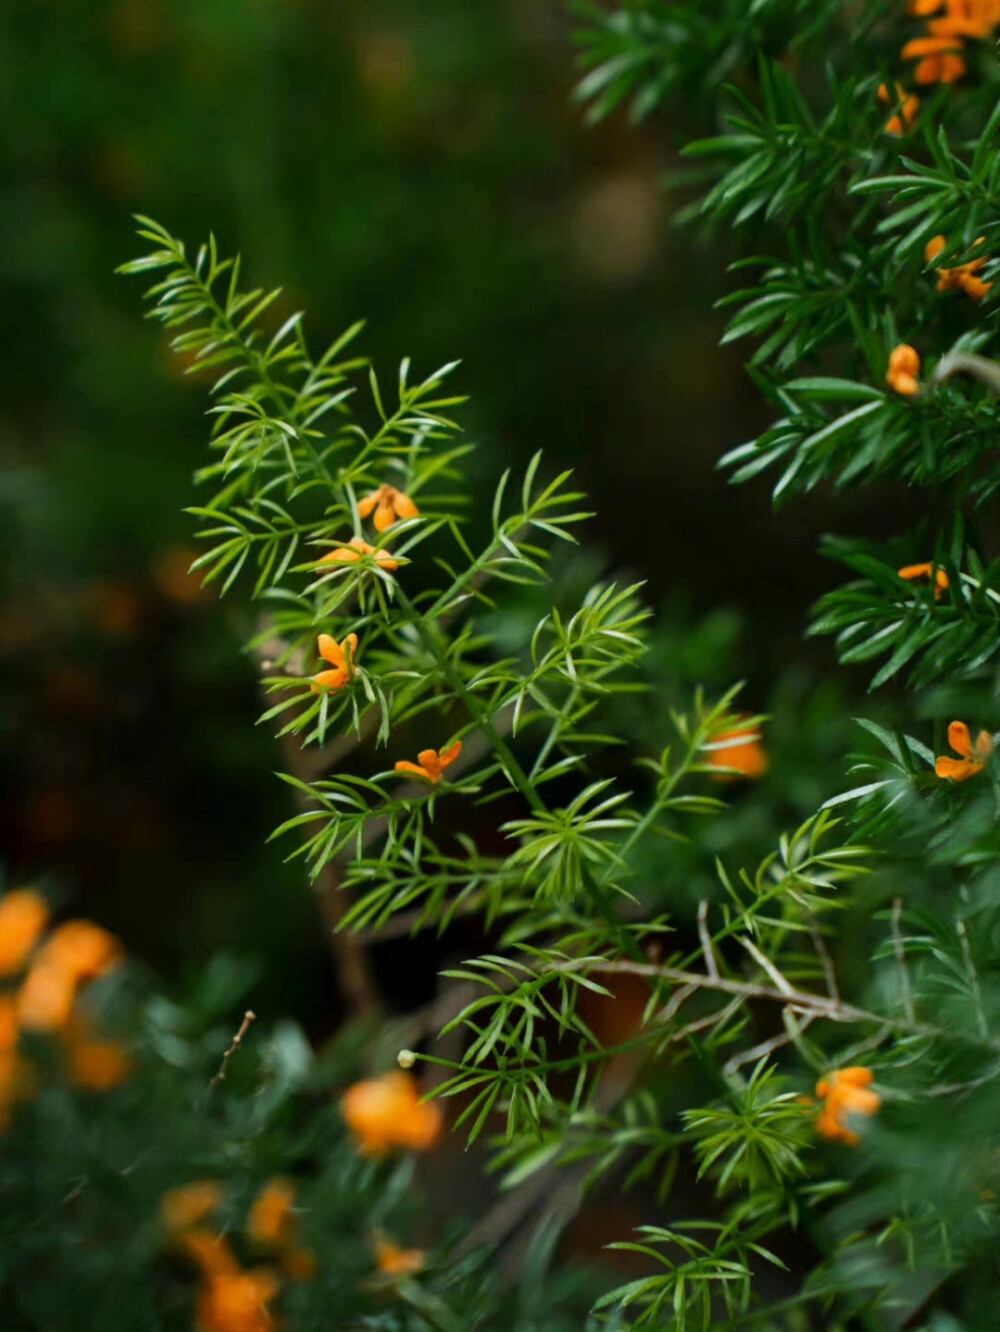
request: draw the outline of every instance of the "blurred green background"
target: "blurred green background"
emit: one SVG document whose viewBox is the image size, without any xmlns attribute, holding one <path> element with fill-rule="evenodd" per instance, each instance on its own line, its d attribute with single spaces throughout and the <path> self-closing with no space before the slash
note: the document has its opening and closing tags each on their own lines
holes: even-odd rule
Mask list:
<svg viewBox="0 0 1000 1332">
<path fill-rule="evenodd" d="M 724 316 L 711 308 L 726 286 L 724 237 L 707 246 L 670 223 L 678 202 L 661 182 L 690 123 L 587 127 L 573 101 L 573 21 L 561 0 L 8 0 L 0 12 L 0 274 L 6 335 L 0 373 L 0 862 L 12 880 L 43 874 L 73 910 L 97 917 L 169 978 L 180 979 L 219 946 L 262 957 L 256 998 L 323 1030 L 337 1013 L 336 987 L 319 918 L 300 870 L 264 838 L 289 809 L 271 736 L 253 726 L 259 707 L 252 670 L 239 649 L 252 624 L 245 606 L 204 597 L 189 577 L 191 473 L 204 457 L 206 388 L 172 360 L 158 331 L 140 320 L 140 285 L 114 276 L 114 267 L 139 252 L 129 214 L 144 211 L 195 245 L 213 228 L 224 252 L 242 250 L 254 285 L 283 285 L 286 312 L 306 306 L 316 344 L 361 317 L 371 321 L 360 347 L 386 371 L 408 354 L 422 370 L 462 357 L 455 385 L 473 399 L 462 415 L 479 447 L 473 480 L 482 505 L 502 469 L 544 448 L 553 465 L 571 465 L 595 500 L 593 565 L 648 579 L 651 602 L 667 611 L 655 659 L 682 684 L 699 675 L 749 679 L 748 707 L 785 701 L 774 735 L 792 757 L 807 719 L 813 755 L 843 747 L 840 697 L 815 690 L 809 671 L 833 661 L 827 644 L 804 659 L 800 638 L 809 602 L 838 576 L 815 555 L 816 532 L 829 525 L 851 535 L 894 525 L 881 496 L 852 507 L 818 496 L 773 517 L 765 488 L 729 489 L 714 461 L 766 421 L 737 349 L 717 349 Z"/>
</svg>

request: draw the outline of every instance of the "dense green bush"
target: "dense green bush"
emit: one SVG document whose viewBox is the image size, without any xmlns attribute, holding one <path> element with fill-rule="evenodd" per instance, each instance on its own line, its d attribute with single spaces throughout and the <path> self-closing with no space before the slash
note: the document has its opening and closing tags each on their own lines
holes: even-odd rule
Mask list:
<svg viewBox="0 0 1000 1332">
<path fill-rule="evenodd" d="M 209 371 L 211 438 L 195 507 L 202 577 L 253 608 L 248 646 L 298 809 L 275 836 L 313 881 L 357 1021 L 322 1055 L 288 1022 L 261 1037 L 250 1012 L 231 1037 L 254 977 L 219 961 L 189 1004 L 167 1000 L 106 934 L 49 924 L 38 895 L 0 898 L 1 1294 L 13 1328 L 198 1327 L 201 1332 L 307 1328 L 807 1327 L 980 1329 L 999 1314 L 997 1081 L 1000 1071 L 1000 777 L 994 752 L 1000 713 L 995 332 L 1000 118 L 993 0 L 866 4 L 634 2 L 612 10 L 583 6 L 581 97 L 597 120 L 625 101 L 640 118 L 682 96 L 715 110 L 718 133 L 690 144 L 692 215 L 747 239 L 727 339 L 755 338 L 748 369 L 778 420 L 722 460 L 738 482 L 773 474 L 775 499 L 890 480 L 918 489 L 926 516 L 889 540 L 825 539 L 853 580 L 825 595 L 811 625 L 880 690 L 858 722 L 852 772 L 828 761 L 848 725 L 837 693 L 779 684 L 774 720 L 750 712 L 718 677 L 730 630 L 717 618 L 685 633 L 657 630 L 641 591 L 578 553 L 588 501 L 541 457 L 496 477 L 485 536 L 469 523 L 469 464 L 454 365 L 388 374 L 362 357 L 357 326 L 318 351 L 301 315 L 246 281 L 213 240 L 191 253 L 167 228 L 140 218 L 151 309 L 189 369 Z M 424 1006 L 386 1022 L 367 966 L 371 946 L 392 939 L 442 962 L 440 985 Z M 659 505 L 670 562 L 683 572 L 666 494 Z M 596 1249 L 609 1243 L 620 1272 L 595 1268 Z"/>
</svg>

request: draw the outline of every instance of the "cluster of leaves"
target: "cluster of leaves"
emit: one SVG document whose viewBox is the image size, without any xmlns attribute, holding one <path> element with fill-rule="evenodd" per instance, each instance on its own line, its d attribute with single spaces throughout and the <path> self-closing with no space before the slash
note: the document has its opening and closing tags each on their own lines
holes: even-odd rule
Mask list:
<svg viewBox="0 0 1000 1332">
<path fill-rule="evenodd" d="M 964 81 L 922 93 L 914 124 L 889 126 L 886 100 L 877 93 L 912 79 L 895 52 L 913 32 L 904 4 L 812 7 L 817 24 L 751 33 L 749 50 L 731 33 L 731 6 L 651 3 L 592 18 L 584 40 L 590 69 L 579 87 L 598 117 L 627 95 L 644 112 L 681 86 L 676 59 L 698 27 L 715 30 L 729 57 L 726 68 L 696 70 L 717 119 L 717 133 L 686 146 L 708 188 L 691 214 L 734 227 L 751 252 L 733 267 L 755 278 L 721 303 L 733 312 L 723 341 L 753 339 L 749 372 L 781 419 L 722 461 L 738 482 L 773 471 L 776 502 L 832 481 L 841 487 L 874 481 L 924 487 L 938 519 L 885 545 L 828 538 L 825 550 L 859 577 L 822 598 L 811 631 L 833 635 L 843 663 L 875 663 L 872 688 L 903 680 L 912 692 L 899 704 L 900 729 L 860 721 L 878 750 L 857 756 L 858 784 L 826 802 L 883 852 L 875 882 L 881 889 L 871 924 L 890 928 L 873 952 L 873 964 L 898 963 L 876 986 L 913 1018 L 921 1009 L 962 1036 L 997 1029 L 998 787 L 988 765 L 966 784 L 945 782 L 935 774 L 936 757 L 948 753 L 946 723 L 963 717 L 988 736 L 1000 720 L 1000 567 L 987 511 L 1000 483 L 997 449 L 996 277 L 1000 221 L 1000 167 L 995 150 L 1000 73 L 989 43 L 980 48 Z M 924 1291 L 922 1316 L 933 1326 L 935 1296 L 972 1319 L 998 1296 L 984 1265 L 983 1211 L 940 1185 L 945 1172 L 969 1181 L 996 1144 L 983 1094 L 998 1074 L 995 1055 L 961 1053 L 961 1073 L 947 1071 L 921 1037 L 896 1035 L 904 1099 L 939 1097 L 937 1113 L 922 1119 L 908 1107 L 909 1150 L 879 1135 L 883 1176 L 832 1209 L 822 1238 L 829 1257 L 805 1290 L 867 1316 L 898 1300 L 911 1311 L 917 1306 L 884 1264 L 885 1251 L 901 1244 L 906 1272 L 929 1258 L 940 1274 Z M 890 352 L 901 342 L 915 345 L 923 362 L 919 392 L 907 398 L 886 381 Z M 914 1205 L 915 1168 L 942 1139 L 945 1102 L 960 1119 L 947 1127 L 947 1164 L 932 1170 L 925 1208 Z M 953 299 L 939 272 L 982 259 L 983 299 Z M 812 39 L 821 42 L 824 60 L 809 60 Z M 752 6 L 764 16 L 793 6 Z M 953 1300 L 962 1281 L 975 1298 Z"/>
</svg>

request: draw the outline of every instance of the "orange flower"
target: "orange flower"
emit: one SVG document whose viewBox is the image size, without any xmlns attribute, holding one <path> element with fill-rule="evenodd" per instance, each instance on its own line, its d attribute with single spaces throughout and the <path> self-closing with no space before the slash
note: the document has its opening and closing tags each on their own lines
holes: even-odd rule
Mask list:
<svg viewBox="0 0 1000 1332">
<path fill-rule="evenodd" d="M 916 94 L 908 93 L 898 82 L 894 87 L 894 95 L 885 84 L 880 85 L 877 95 L 879 100 L 887 105 L 894 102 L 898 109 L 885 124 L 884 128 L 887 133 L 900 136 L 912 129 L 917 119 L 921 99 Z"/>
<path fill-rule="evenodd" d="M 0 1056 L 16 1048 L 18 1041 L 18 1026 L 16 1005 L 12 996 L 8 994 L 0 994 Z"/>
<path fill-rule="evenodd" d="M 376 566 L 388 572 L 394 572 L 399 568 L 398 561 L 394 560 L 386 550 L 376 548 L 358 536 L 351 538 L 347 546 L 339 547 L 321 558 L 317 563 L 324 564 L 347 564 L 359 562 L 363 557 L 373 556 Z"/>
<path fill-rule="evenodd" d="M 176 1244 L 200 1269 L 207 1278 L 237 1274 L 241 1270 L 224 1236 L 212 1233 L 204 1229 L 197 1228 L 185 1232 L 178 1236 Z"/>
<path fill-rule="evenodd" d="M 725 782 L 738 780 L 742 778 L 755 779 L 762 777 L 769 769 L 769 758 L 760 740 L 759 732 L 752 727 L 732 730 L 713 736 L 711 742 L 714 747 L 706 751 L 706 762 L 716 769 L 735 769 L 735 772 L 720 771 L 712 774 L 713 780 Z"/>
<path fill-rule="evenodd" d="M 871 1116 L 877 1112 L 882 1103 L 879 1095 L 869 1089 L 874 1077 L 870 1069 L 858 1066 L 832 1072 L 816 1084 L 816 1095 L 825 1102 L 816 1122 L 816 1131 L 830 1141 L 841 1141 L 849 1145 L 856 1145 L 860 1140 L 858 1134 L 847 1126 L 847 1114 Z"/>
<path fill-rule="evenodd" d="M 18 998 L 20 1022 L 23 1026 L 41 1030 L 53 1030 L 64 1027 L 68 1023 L 79 988 L 106 973 L 120 960 L 122 950 L 119 941 L 107 931 L 87 920 L 65 922 L 51 934 L 36 956 Z"/>
<path fill-rule="evenodd" d="M 916 82 L 922 85 L 954 82 L 964 74 L 966 69 L 965 62 L 960 53 L 962 46 L 960 38 L 953 36 L 928 36 L 911 40 L 901 50 L 902 59 L 918 59 L 914 75 Z"/>
<path fill-rule="evenodd" d="M 7 1128 L 14 1103 L 24 1095 L 29 1083 L 27 1066 L 18 1053 L 18 1027 L 16 1006 L 12 996 L 0 994 L 0 1134 Z"/>
<path fill-rule="evenodd" d="M 894 348 L 890 355 L 886 383 L 899 394 L 905 396 L 912 396 L 920 392 L 919 376 L 921 364 L 920 357 L 914 348 L 907 344 L 900 344 Z"/>
<path fill-rule="evenodd" d="M 939 279 L 937 288 L 939 291 L 962 290 L 976 301 L 981 301 L 991 288 L 992 283 L 985 282 L 975 275 L 986 264 L 986 259 L 982 258 L 951 268 L 938 268 Z M 938 235 L 928 242 L 925 248 L 925 260 L 930 263 L 946 248 L 947 242 L 943 235 Z M 984 243 L 985 238 L 980 236 L 974 244 L 978 245 Z"/>
<path fill-rule="evenodd" d="M 456 761 L 462 751 L 462 741 L 457 741 L 446 750 L 440 753 L 432 748 L 419 752 L 417 764 L 403 760 L 395 762 L 395 771 L 410 773 L 436 784 L 441 780 L 444 770 Z"/>
<path fill-rule="evenodd" d="M 909 581 L 925 577 L 929 578 L 933 576 L 935 584 L 934 593 L 935 601 L 939 600 L 949 586 L 949 577 L 945 570 L 936 567 L 930 562 L 926 562 L 902 567 L 897 571 L 899 578 Z"/>
<path fill-rule="evenodd" d="M 941 756 L 936 759 L 935 770 L 938 777 L 963 782 L 983 771 L 995 747 L 993 737 L 986 730 L 979 732 L 974 749 L 969 728 L 965 722 L 953 721 L 948 728 L 948 742 L 952 749 L 962 757 L 957 760 L 948 756 Z"/>
<path fill-rule="evenodd" d="M 77 985 L 94 980 L 105 974 L 122 958 L 121 942 L 101 927 L 86 920 L 72 920 L 60 925 L 49 937 L 39 955 L 39 961 L 63 972 Z"/>
<path fill-rule="evenodd" d="M 41 896 L 28 888 L 10 892 L 0 899 L 0 976 L 11 976 L 20 972 L 48 923 L 50 913 L 47 904 Z"/>
<path fill-rule="evenodd" d="M 100 1092 L 108 1091 L 120 1085 L 126 1080 L 131 1068 L 131 1061 L 127 1052 L 120 1043 L 111 1041 L 85 1040 L 73 1045 L 70 1052 L 70 1063 L 73 1082 L 82 1089 Z"/>
<path fill-rule="evenodd" d="M 908 10 L 910 14 L 918 16 L 926 16 L 934 13 L 941 8 L 945 0 L 908 0 Z"/>
<path fill-rule="evenodd" d="M 375 1240 L 376 1263 L 379 1271 L 388 1276 L 401 1277 L 412 1275 L 424 1267 L 425 1253 L 417 1249 L 403 1249 L 386 1239 L 377 1236 Z"/>
<path fill-rule="evenodd" d="M 256 1270 L 219 1273 L 210 1276 L 199 1297 L 196 1309 L 196 1327 L 199 1332 L 268 1332 L 276 1326 L 268 1306 L 278 1295 L 278 1282 L 274 1273 L 265 1267 Z"/>
<path fill-rule="evenodd" d="M 313 691 L 318 692 L 322 687 L 335 691 L 341 689 L 354 678 L 354 662 L 358 646 L 358 635 L 352 632 L 339 644 L 329 634 L 319 634 L 317 641 L 319 655 L 334 668 L 321 672 L 314 677 Z"/>
<path fill-rule="evenodd" d="M 259 1246 L 280 1246 L 288 1242 L 293 1224 L 292 1208 L 295 1196 L 294 1185 L 288 1179 L 276 1178 L 267 1183 L 257 1197 L 250 1211 L 246 1226 L 247 1233 Z"/>
<path fill-rule="evenodd" d="M 18 995 L 18 1011 L 20 1024 L 29 1029 L 52 1031 L 64 1027 L 70 1019 L 76 996 L 76 990 L 72 978 L 65 972 L 53 966 L 39 962 L 32 967 Z"/>
<path fill-rule="evenodd" d="M 220 1206 L 223 1191 L 217 1181 L 206 1179 L 196 1181 L 170 1189 L 160 1200 L 161 1216 L 167 1228 L 175 1234 L 197 1225 Z"/>
<path fill-rule="evenodd" d="M 994 29 L 1000 22 L 1000 0 L 947 0 L 945 16 L 929 21 L 928 31 L 935 36 L 985 38 L 991 35 Z"/>
<path fill-rule="evenodd" d="M 343 1096 L 341 1106 L 347 1124 L 358 1140 L 359 1149 L 365 1155 L 378 1156 L 395 1147 L 417 1151 L 428 1150 L 438 1138 L 442 1125 L 442 1113 L 437 1103 L 421 1103 L 417 1081 L 405 1072 L 393 1071 L 376 1078 L 354 1084 Z"/>
<path fill-rule="evenodd" d="M 358 514 L 363 519 L 368 518 L 374 510 L 374 525 L 377 531 L 383 532 L 393 525 L 396 520 L 405 520 L 418 516 L 419 510 L 415 503 L 404 493 L 389 485 L 382 485 L 375 491 L 358 501 Z"/>
</svg>

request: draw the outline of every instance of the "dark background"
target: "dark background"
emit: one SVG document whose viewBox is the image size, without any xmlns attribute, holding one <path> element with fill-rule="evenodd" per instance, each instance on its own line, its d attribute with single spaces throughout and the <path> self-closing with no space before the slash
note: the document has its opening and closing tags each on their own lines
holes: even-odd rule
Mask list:
<svg viewBox="0 0 1000 1332">
<path fill-rule="evenodd" d="M 221 607 L 189 578 L 191 472 L 204 459 L 206 386 L 182 375 L 157 328 L 141 321 L 140 283 L 114 276 L 114 267 L 139 252 L 129 214 L 145 211 L 195 246 L 213 229 L 224 252 L 242 250 L 253 285 L 283 285 L 287 312 L 306 306 L 316 344 L 362 316 L 371 322 L 359 346 L 387 373 L 406 354 L 424 371 L 461 356 L 455 388 L 472 396 L 462 418 L 480 447 L 473 470 L 477 501 L 485 508 L 499 473 L 543 448 L 552 466 L 571 465 L 595 500 L 595 564 L 648 580 L 648 597 L 665 615 L 659 651 L 680 677 L 703 670 L 747 679 L 750 708 L 786 701 L 777 729 L 794 748 L 797 717 L 834 714 L 813 681 L 833 666 L 829 645 L 801 647 L 808 604 L 839 576 L 814 553 L 818 530 L 861 533 L 892 525 L 879 498 L 864 509 L 819 495 L 773 516 L 765 485 L 733 491 L 714 470 L 718 456 L 765 425 L 764 409 L 742 369 L 743 349 L 717 347 L 724 320 L 712 304 L 727 288 L 728 241 L 671 227 L 680 198 L 661 184 L 686 133 L 706 128 L 690 108 L 635 129 L 619 118 L 590 129 L 573 101 L 572 20 L 559 0 L 8 0 L 0 12 L 0 277 L 6 338 L 0 365 L 0 864 L 11 881 L 39 875 L 70 910 L 98 917 L 169 980 L 180 981 L 220 946 L 262 959 L 257 999 L 323 1030 L 337 1005 L 323 929 L 300 870 L 264 838 L 289 811 L 271 735 L 253 725 L 260 709 L 252 669 L 240 650 L 252 620 L 235 598 Z"/>
</svg>

